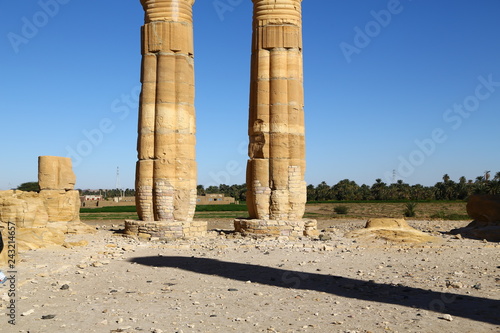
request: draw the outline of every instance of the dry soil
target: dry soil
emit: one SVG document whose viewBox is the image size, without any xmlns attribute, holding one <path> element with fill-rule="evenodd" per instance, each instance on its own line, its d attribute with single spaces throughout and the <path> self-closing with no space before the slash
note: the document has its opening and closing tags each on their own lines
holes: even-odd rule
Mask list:
<svg viewBox="0 0 500 333">
<path fill-rule="evenodd" d="M 466 225 L 468 221 L 410 221 L 410 226 L 439 236 L 440 242 L 424 244 L 394 244 L 379 240 L 366 242 L 343 237 L 347 231 L 363 227 L 364 220 L 321 220 L 320 229 L 330 227 L 321 240 L 252 239 L 239 237 L 230 232 L 231 220 L 210 221 L 210 228 L 218 229 L 204 239 L 161 243 L 139 242 L 116 233 L 123 226 L 93 222 L 99 229 L 98 234 L 69 236 L 67 242 L 80 242 L 87 245 L 63 248 L 43 249 L 23 253 L 17 267 L 15 326 L 8 324 L 8 316 L 0 316 L 0 332 L 282 332 L 500 332 L 500 244 L 462 238 L 440 233 Z M 1 304 L 0 313 L 8 314 L 9 288 L 7 283 L 0 287 Z"/>
</svg>

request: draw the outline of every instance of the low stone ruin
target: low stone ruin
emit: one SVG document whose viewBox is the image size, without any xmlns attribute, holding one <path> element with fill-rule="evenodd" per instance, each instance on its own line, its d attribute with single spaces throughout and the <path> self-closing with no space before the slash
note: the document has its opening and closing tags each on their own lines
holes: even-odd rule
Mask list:
<svg viewBox="0 0 500 333">
<path fill-rule="evenodd" d="M 74 233 L 94 232 L 95 230 L 80 221 L 79 213 L 80 205 L 79 192 L 73 188 L 77 180 L 73 172 L 71 158 L 47 156 L 40 156 L 38 160 L 38 181 L 40 188 L 40 192 L 27 192 L 15 190 L 0 191 L 0 228 L 4 245 L 4 249 L 0 256 L 0 265 L 4 264 L 7 253 L 6 249 L 8 242 L 8 226 L 15 230 L 15 239 L 17 250 L 21 251 L 64 244 L 65 234 Z"/>
<path fill-rule="evenodd" d="M 315 238 L 319 236 L 319 230 L 317 230 L 317 221 L 312 219 L 303 219 L 296 221 L 263 220 L 253 219 L 235 219 L 234 222 L 235 231 L 240 233 L 244 236 L 254 236 L 252 237 L 266 236 L 277 237 L 286 236 L 292 239 L 295 238 L 305 236 Z"/>
<path fill-rule="evenodd" d="M 405 219 L 387 218 L 375 218 L 368 220 L 364 229 L 355 230 L 346 234 L 347 237 L 367 239 L 379 239 L 394 242 L 416 243 L 437 241 L 437 238 L 415 229 L 408 225 Z"/>
</svg>

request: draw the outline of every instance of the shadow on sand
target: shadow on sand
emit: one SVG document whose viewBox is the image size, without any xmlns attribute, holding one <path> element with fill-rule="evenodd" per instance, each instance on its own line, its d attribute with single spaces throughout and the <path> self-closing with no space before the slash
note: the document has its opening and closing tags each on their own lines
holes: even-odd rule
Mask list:
<svg viewBox="0 0 500 333">
<path fill-rule="evenodd" d="M 492 324 L 500 325 L 500 318 L 498 314 L 500 309 L 500 300 L 448 293 L 444 293 L 400 285 L 383 284 L 374 282 L 336 276 L 285 270 L 271 267 L 249 264 L 230 262 L 206 258 L 173 256 L 169 257 L 158 256 L 132 258 L 128 261 L 147 266 L 176 268 L 201 274 L 213 275 L 240 281 L 247 281 L 276 287 L 323 292 L 343 297 L 390 304 L 422 309 Z"/>
</svg>

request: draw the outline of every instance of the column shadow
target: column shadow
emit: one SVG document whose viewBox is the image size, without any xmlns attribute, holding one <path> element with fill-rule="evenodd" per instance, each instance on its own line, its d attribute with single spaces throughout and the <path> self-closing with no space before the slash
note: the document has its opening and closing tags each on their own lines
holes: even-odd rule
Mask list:
<svg viewBox="0 0 500 333">
<path fill-rule="evenodd" d="M 147 266 L 176 268 L 201 274 L 218 276 L 239 281 L 247 281 L 276 287 L 323 292 L 343 297 L 397 305 L 427 310 L 496 325 L 500 325 L 500 318 L 498 314 L 500 309 L 500 300 L 449 293 L 444 293 L 401 285 L 377 283 L 372 280 L 368 281 L 338 276 L 287 270 L 272 267 L 249 264 L 230 262 L 207 258 L 174 256 L 150 256 L 144 257 L 130 258 L 128 261 Z"/>
</svg>

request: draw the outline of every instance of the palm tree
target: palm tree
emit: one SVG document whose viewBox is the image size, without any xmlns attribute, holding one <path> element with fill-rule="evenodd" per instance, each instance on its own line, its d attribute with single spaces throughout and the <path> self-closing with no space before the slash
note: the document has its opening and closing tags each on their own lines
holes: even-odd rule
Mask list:
<svg viewBox="0 0 500 333">
<path fill-rule="evenodd" d="M 307 193 L 307 201 L 316 201 L 317 199 L 316 190 L 314 186 L 315 185 L 309 184 L 306 189 Z"/>
<path fill-rule="evenodd" d="M 320 201 L 329 200 L 330 198 L 329 199 L 330 186 L 324 181 L 322 181 L 316 188 L 316 194 L 317 198 L 316 200 Z"/>
<path fill-rule="evenodd" d="M 335 185 L 334 185 L 332 189 L 336 199 L 339 200 L 359 200 L 359 186 L 353 181 L 348 180 L 350 179 L 345 179 L 340 181 Z"/>
<path fill-rule="evenodd" d="M 387 187 L 386 183 L 382 182 L 382 181 L 379 177 L 377 180 L 376 178 L 376 183 L 372 185 L 371 189 L 372 195 L 373 196 L 375 200 L 385 200 L 386 198 L 387 191 Z"/>
<path fill-rule="evenodd" d="M 500 181 L 500 172 L 496 172 L 494 177 L 493 180 L 498 181 Z"/>
<path fill-rule="evenodd" d="M 463 176 L 459 178 L 459 183 L 456 184 L 456 192 L 455 194 L 457 199 L 464 200 L 471 194 L 469 193 L 471 189 L 470 183 L 467 183 L 467 178 Z"/>
</svg>

